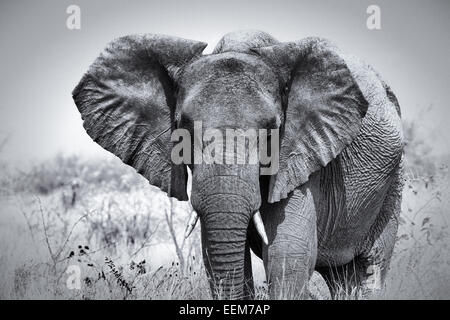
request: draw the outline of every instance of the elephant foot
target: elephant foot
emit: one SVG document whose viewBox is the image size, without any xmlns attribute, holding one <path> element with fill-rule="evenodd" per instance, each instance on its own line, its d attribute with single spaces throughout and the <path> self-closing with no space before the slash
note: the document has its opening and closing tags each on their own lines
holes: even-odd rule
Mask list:
<svg viewBox="0 0 450 320">
<path fill-rule="evenodd" d="M 371 299 L 380 295 L 384 284 L 383 276 L 384 272 L 378 264 L 368 264 L 366 259 L 358 257 L 350 262 L 342 266 L 321 267 L 316 269 L 323 277 L 330 291 L 331 298 L 334 300 L 348 300 Z"/>
</svg>

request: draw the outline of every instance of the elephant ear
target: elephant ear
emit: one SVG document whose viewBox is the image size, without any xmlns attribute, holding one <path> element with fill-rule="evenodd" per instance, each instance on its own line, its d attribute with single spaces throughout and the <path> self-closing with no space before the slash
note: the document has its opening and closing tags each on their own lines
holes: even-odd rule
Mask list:
<svg viewBox="0 0 450 320">
<path fill-rule="evenodd" d="M 279 171 L 271 180 L 268 202 L 275 202 L 287 197 L 289 192 L 308 181 L 310 175 L 314 172 L 325 166 L 337 156 L 345 147 L 351 143 L 360 130 L 362 120 L 366 113 L 368 104 L 339 51 L 334 45 L 325 40 L 317 38 L 307 38 L 298 42 L 281 44 L 254 50 L 280 72 L 282 83 L 287 85 L 284 91 L 286 105 L 284 131 L 281 140 L 279 166 Z"/>
<path fill-rule="evenodd" d="M 205 43 L 173 37 L 147 34 L 140 36 L 126 36 L 111 42 L 90 67 L 72 93 L 76 105 L 84 121 L 83 125 L 91 138 L 104 148 L 117 156 L 125 163 L 133 167 L 153 185 L 168 193 L 168 195 L 183 200 L 187 200 L 186 187 L 186 169 L 183 165 L 177 166 L 173 164 L 170 157 L 171 149 L 171 133 L 174 128 L 174 115 L 175 105 L 174 82 L 169 74 L 175 74 L 188 62 L 203 51 Z"/>
</svg>

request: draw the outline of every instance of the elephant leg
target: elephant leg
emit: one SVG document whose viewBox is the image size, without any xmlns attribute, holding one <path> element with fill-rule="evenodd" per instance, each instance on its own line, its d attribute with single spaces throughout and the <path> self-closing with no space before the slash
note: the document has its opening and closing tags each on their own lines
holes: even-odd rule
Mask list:
<svg viewBox="0 0 450 320">
<path fill-rule="evenodd" d="M 265 211 L 264 217 L 269 244 L 263 246 L 263 258 L 269 285 L 269 292 L 271 299 L 297 299 L 306 297 L 307 291 L 308 281 L 314 270 L 317 253 L 316 213 L 312 196 L 309 187 L 306 185 L 293 191 L 287 199 L 281 201 L 279 205 L 272 205 L 272 212 Z"/>
<path fill-rule="evenodd" d="M 359 297 L 366 298 L 373 297 L 381 293 L 384 287 L 387 270 L 388 270 L 395 243 L 398 226 L 398 219 L 401 209 L 401 201 L 403 184 L 401 165 L 395 170 L 391 184 L 387 192 L 377 220 L 371 230 L 370 235 L 362 247 L 361 253 L 357 256 L 349 263 L 342 266 L 323 267 L 315 269 L 323 276 L 328 285 L 333 299 L 345 298 L 352 294 L 358 294 Z"/>
<path fill-rule="evenodd" d="M 245 251 L 244 272 L 244 299 L 248 299 L 249 300 L 254 299 L 255 294 L 252 267 L 251 257 L 250 246 L 247 240 Z"/>
<path fill-rule="evenodd" d="M 395 236 L 397 229 L 397 221 L 391 220 L 383 231 L 370 250 L 356 257 L 350 262 L 341 266 L 319 267 L 315 269 L 322 275 L 330 290 L 331 297 L 338 300 L 345 299 L 361 298 L 366 299 L 379 295 L 384 287 L 384 283 L 395 241 Z"/>
<path fill-rule="evenodd" d="M 398 220 L 401 210 L 401 204 L 403 185 L 402 170 L 401 172 L 401 164 L 396 170 L 393 181 L 387 193 L 380 212 L 380 220 L 371 233 L 372 238 L 369 238 L 370 247 L 361 254 L 359 258 L 365 269 L 362 277 L 360 286 L 363 297 L 369 297 L 379 295 L 385 287 L 385 279 L 388 270 L 396 239 L 398 227 Z"/>
</svg>

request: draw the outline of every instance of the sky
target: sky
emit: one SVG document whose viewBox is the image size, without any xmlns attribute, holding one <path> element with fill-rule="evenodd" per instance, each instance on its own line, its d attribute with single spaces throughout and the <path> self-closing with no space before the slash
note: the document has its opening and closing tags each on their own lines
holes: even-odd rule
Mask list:
<svg viewBox="0 0 450 320">
<path fill-rule="evenodd" d="M 447 123 L 450 117 L 450 89 L 450 39 L 448 35 L 450 23 L 450 0 L 418 1 L 413 0 L 377 1 L 373 0 L 311 1 L 290 0 L 230 1 L 200 0 L 192 1 L 120 1 L 85 1 L 11 0 L 0 2 L 0 144 L 6 138 L 6 143 L 0 153 L 0 160 L 21 164 L 46 159 L 58 153 L 77 154 L 85 156 L 99 156 L 107 153 L 90 139 L 83 129 L 81 118 L 71 97 L 71 92 L 89 66 L 110 40 L 127 34 L 156 33 L 166 34 L 208 42 L 205 53 L 210 53 L 217 42 L 227 32 L 242 29 L 258 29 L 268 32 L 281 41 L 292 41 L 311 36 L 320 36 L 333 40 L 339 47 L 360 57 L 369 63 L 382 75 L 397 96 L 405 119 L 417 121 L 420 131 L 437 154 L 450 153 L 450 147 Z M 81 8 L 81 30 L 70 30 L 66 27 L 67 7 L 73 3 Z M 370 30 L 366 27 L 367 7 L 373 3 L 381 8 L 381 30 Z"/>
</svg>

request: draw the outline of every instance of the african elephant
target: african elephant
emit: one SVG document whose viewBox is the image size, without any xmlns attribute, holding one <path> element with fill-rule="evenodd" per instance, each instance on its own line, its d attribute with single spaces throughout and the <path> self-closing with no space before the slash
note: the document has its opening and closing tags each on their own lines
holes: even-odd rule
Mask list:
<svg viewBox="0 0 450 320">
<path fill-rule="evenodd" d="M 126 36 L 113 41 L 95 61 L 74 90 L 73 97 L 83 119 L 86 131 L 96 142 L 134 168 L 152 184 L 179 200 L 186 200 L 187 165 L 192 172 L 192 191 L 190 200 L 200 219 L 203 257 L 214 298 L 251 299 L 254 293 L 250 250 L 263 259 L 271 298 L 303 298 L 308 280 L 314 270 L 321 272 L 333 295 L 339 287 L 361 288 L 364 292 L 382 288 L 395 241 L 401 202 L 403 137 L 399 104 L 391 89 L 370 66 L 355 57 L 341 51 L 329 41 L 319 38 L 307 38 L 295 42 L 281 43 L 268 34 L 260 31 L 239 31 L 225 35 L 211 54 L 202 54 L 206 43 L 161 35 Z M 179 128 L 192 132 L 195 121 L 201 121 L 203 129 L 250 128 L 279 130 L 279 137 L 271 137 L 279 146 L 278 171 L 271 175 L 261 175 L 261 164 L 175 163 L 171 160 L 172 133 Z"/>
</svg>

